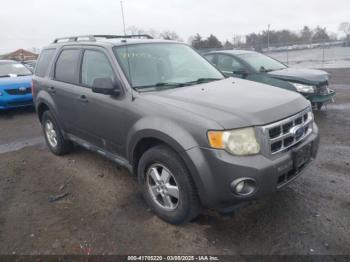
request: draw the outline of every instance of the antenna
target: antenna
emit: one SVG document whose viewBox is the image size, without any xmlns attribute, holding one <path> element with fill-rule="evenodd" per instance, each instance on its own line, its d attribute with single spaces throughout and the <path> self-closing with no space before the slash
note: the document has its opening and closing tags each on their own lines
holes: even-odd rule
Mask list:
<svg viewBox="0 0 350 262">
<path fill-rule="evenodd" d="M 121 0 L 120 3 L 121 7 L 122 19 L 123 25 L 124 35 L 126 35 L 126 30 L 125 21 L 124 12 L 123 5 L 123 1 Z"/>
<path fill-rule="evenodd" d="M 131 87 L 133 88 L 132 78 L 131 71 L 130 60 L 129 56 L 129 52 L 128 47 L 126 39 L 124 42 L 126 49 L 127 60 L 128 68 L 128 73 Z M 123 0 L 120 0 L 121 10 L 122 16 L 123 28 L 125 37 L 126 36 L 126 32 L 125 21 L 123 5 Z M 134 96 L 132 93 L 132 100 L 134 100 Z"/>
</svg>

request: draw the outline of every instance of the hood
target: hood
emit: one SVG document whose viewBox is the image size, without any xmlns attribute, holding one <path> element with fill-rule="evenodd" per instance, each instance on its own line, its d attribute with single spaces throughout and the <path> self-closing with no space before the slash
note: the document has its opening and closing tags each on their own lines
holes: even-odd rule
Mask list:
<svg viewBox="0 0 350 262">
<path fill-rule="evenodd" d="M 316 85 L 328 81 L 328 73 L 324 71 L 320 70 L 310 69 L 288 68 L 269 72 L 268 75 L 274 78 L 291 81 L 301 82 L 307 84 L 311 84 Z"/>
<path fill-rule="evenodd" d="M 215 121 L 225 129 L 236 128 L 247 126 L 262 125 L 282 119 L 301 111 L 311 104 L 298 93 L 289 91 L 276 87 L 236 78 L 230 78 L 222 80 L 194 86 L 190 86 L 163 91 L 147 93 L 147 98 L 152 100 L 153 103 L 160 103 L 164 106 L 173 106 L 204 117 Z"/>
<path fill-rule="evenodd" d="M 28 76 L 24 76 L 12 77 L 0 77 L 0 89 L 18 88 L 21 87 L 31 87 L 31 85 L 32 75 Z"/>
</svg>

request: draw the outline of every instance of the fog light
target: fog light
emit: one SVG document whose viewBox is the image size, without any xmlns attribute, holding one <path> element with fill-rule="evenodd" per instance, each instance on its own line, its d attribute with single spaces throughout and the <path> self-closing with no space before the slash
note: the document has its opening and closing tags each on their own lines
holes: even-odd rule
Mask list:
<svg viewBox="0 0 350 262">
<path fill-rule="evenodd" d="M 235 190 L 237 193 L 241 193 L 245 186 L 245 181 L 242 181 L 240 182 L 236 185 Z"/>
<path fill-rule="evenodd" d="M 251 178 L 241 178 L 234 180 L 231 184 L 231 186 L 235 194 L 242 196 L 249 196 L 253 195 L 256 191 L 257 188 L 255 180 Z"/>
</svg>

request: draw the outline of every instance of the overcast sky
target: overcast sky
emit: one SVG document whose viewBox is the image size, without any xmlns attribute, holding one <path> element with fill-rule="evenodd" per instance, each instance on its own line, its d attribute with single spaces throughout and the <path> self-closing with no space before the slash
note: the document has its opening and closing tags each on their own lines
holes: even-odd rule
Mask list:
<svg viewBox="0 0 350 262">
<path fill-rule="evenodd" d="M 330 31 L 338 33 L 338 26 L 341 22 L 350 21 L 350 0 L 243 0 L 239 1 L 228 0 L 123 0 L 127 27 L 134 26 L 145 29 L 154 29 L 158 31 L 169 30 L 175 30 L 186 42 L 191 35 L 198 33 L 206 37 L 211 33 L 218 36 L 220 40 L 232 40 L 233 34 L 244 35 L 253 32 L 259 32 L 267 28 L 267 24 L 271 24 L 271 30 L 283 29 L 300 30 L 305 24 L 314 27 L 318 25 L 325 26 Z M 55 37 L 85 34 L 119 34 L 123 33 L 120 4 L 120 0 L 1 0 L 0 19 L 0 53 L 8 52 L 22 47 L 24 48 L 41 47 L 51 42 Z"/>
</svg>

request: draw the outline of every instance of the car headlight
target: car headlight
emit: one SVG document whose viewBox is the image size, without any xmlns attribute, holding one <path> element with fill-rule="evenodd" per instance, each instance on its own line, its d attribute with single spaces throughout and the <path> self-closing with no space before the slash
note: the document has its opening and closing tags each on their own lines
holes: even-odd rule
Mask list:
<svg viewBox="0 0 350 262">
<path fill-rule="evenodd" d="M 241 156 L 244 155 L 250 155 L 259 153 L 260 150 L 260 146 L 256 138 L 255 131 L 253 127 L 247 127 L 249 128 L 244 128 L 227 131 L 208 131 L 208 137 L 209 143 L 212 148 L 219 149 L 223 149 L 232 154 Z"/>
<path fill-rule="evenodd" d="M 4 95 L 3 94 L 0 90 L 0 96 Z"/>
<path fill-rule="evenodd" d="M 294 83 L 290 82 L 297 90 L 298 92 L 305 93 L 314 93 L 315 91 L 315 87 L 311 85 L 306 85 L 298 83 Z"/>
</svg>

